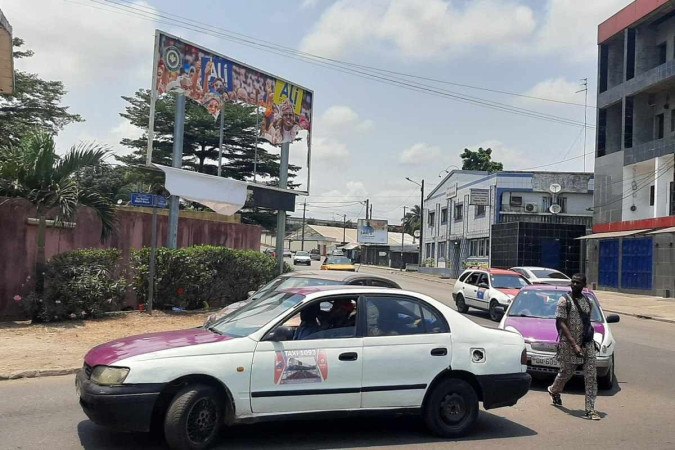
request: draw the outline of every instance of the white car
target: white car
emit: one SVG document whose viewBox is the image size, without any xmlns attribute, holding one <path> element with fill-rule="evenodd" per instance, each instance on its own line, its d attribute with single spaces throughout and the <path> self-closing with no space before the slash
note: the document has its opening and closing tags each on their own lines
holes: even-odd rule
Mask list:
<svg viewBox="0 0 675 450">
<path fill-rule="evenodd" d="M 527 363 L 529 372 L 542 375 L 554 375 L 558 372 L 559 366 L 556 356 L 558 341 L 558 332 L 555 325 L 556 311 L 559 299 L 572 291 L 570 287 L 539 285 L 524 287 L 513 301 L 499 324 L 499 328 L 520 333 L 525 339 L 528 356 Z M 616 342 L 612 334 L 609 324 L 619 322 L 620 317 L 616 315 L 605 316 L 595 295 L 591 290 L 586 289 L 582 292 L 593 302 L 593 310 L 591 319 L 595 332 L 594 339 L 596 343 L 597 352 L 596 363 L 599 389 L 612 389 L 615 380 L 614 371 L 615 364 Z M 577 368 L 575 375 L 582 376 L 583 372 Z"/>
<path fill-rule="evenodd" d="M 544 284 L 564 286 L 570 286 L 571 280 L 567 275 L 555 269 L 541 267 L 525 266 L 523 267 L 513 267 L 509 269 L 520 274 L 533 284 Z"/>
<path fill-rule="evenodd" d="M 511 301 L 518 293 L 521 288 L 530 284 L 526 279 L 516 272 L 500 269 L 477 269 L 468 269 L 461 274 L 454 286 L 452 296 L 460 313 L 466 313 L 470 307 L 488 311 L 491 319 L 498 322 Z"/>
<path fill-rule="evenodd" d="M 296 251 L 292 258 L 293 264 L 294 265 L 303 264 L 307 265 L 311 265 L 311 258 L 309 252 L 303 251 Z"/>
<path fill-rule="evenodd" d="M 251 302 L 207 329 L 198 328 L 128 337 L 94 347 L 84 356 L 84 368 L 76 376 L 76 390 L 85 413 L 95 423 L 115 429 L 133 431 L 163 430 L 170 448 L 206 448 L 215 442 L 222 426 L 267 419 L 315 417 L 321 413 L 341 413 L 350 416 L 363 411 L 419 412 L 432 432 L 448 438 L 466 434 L 476 420 L 481 400 L 485 409 L 514 405 L 529 389 L 531 377 L 526 371 L 524 338 L 518 333 L 482 327 L 426 295 L 371 286 L 291 288 Z"/>
</svg>

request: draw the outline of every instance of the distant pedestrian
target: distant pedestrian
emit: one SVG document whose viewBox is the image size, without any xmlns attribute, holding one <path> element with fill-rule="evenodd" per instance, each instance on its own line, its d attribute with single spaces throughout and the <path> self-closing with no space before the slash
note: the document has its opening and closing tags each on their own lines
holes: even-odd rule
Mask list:
<svg viewBox="0 0 675 450">
<path fill-rule="evenodd" d="M 592 420 L 601 420 L 595 409 L 595 402 L 597 395 L 596 360 L 595 345 L 591 333 L 584 333 L 584 329 L 590 325 L 590 320 L 593 304 L 583 293 L 587 281 L 585 275 L 580 273 L 573 275 L 571 281 L 571 295 L 566 295 L 559 300 L 556 312 L 556 324 L 560 332 L 560 338 L 558 354 L 560 369 L 552 385 L 547 389 L 555 406 L 562 406 L 561 394 L 566 384 L 573 375 L 576 367 L 583 363 L 583 369 L 585 385 L 585 418 Z"/>
</svg>

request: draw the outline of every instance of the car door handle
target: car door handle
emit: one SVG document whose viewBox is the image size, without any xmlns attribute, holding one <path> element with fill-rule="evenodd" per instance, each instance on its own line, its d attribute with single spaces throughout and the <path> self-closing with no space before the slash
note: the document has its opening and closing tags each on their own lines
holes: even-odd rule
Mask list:
<svg viewBox="0 0 675 450">
<path fill-rule="evenodd" d="M 447 348 L 435 348 L 430 351 L 432 356 L 443 356 L 447 355 Z"/>
<path fill-rule="evenodd" d="M 355 352 L 346 352 L 348 353 L 343 353 L 339 355 L 339 360 L 344 361 L 356 361 L 358 358 L 358 354 Z"/>
</svg>

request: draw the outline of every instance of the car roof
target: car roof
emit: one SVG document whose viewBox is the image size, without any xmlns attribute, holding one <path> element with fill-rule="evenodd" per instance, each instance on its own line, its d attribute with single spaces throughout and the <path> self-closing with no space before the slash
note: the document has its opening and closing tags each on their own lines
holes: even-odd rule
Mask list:
<svg viewBox="0 0 675 450">
<path fill-rule="evenodd" d="M 518 273 L 508 269 L 490 268 L 468 268 L 463 272 L 470 272 L 468 271 L 477 272 L 486 272 L 492 275 L 513 275 L 522 277 L 522 275 Z"/>
<path fill-rule="evenodd" d="M 540 284 L 534 284 L 532 285 L 528 285 L 521 288 L 520 292 L 535 290 L 535 291 L 548 290 L 552 290 L 564 292 L 571 292 L 571 287 L 569 286 L 554 285 Z M 592 290 L 584 287 L 583 292 L 588 293 L 594 294 Z"/>
<path fill-rule="evenodd" d="M 399 285 L 395 281 L 388 278 L 368 273 L 348 272 L 317 270 L 304 270 L 300 271 L 289 272 L 282 275 L 282 276 L 287 278 L 291 277 L 324 279 L 329 280 L 342 281 L 346 282 L 363 279 L 369 279 L 385 281 Z"/>
<path fill-rule="evenodd" d="M 511 268 L 512 269 L 518 269 L 537 270 L 545 270 L 558 272 L 562 273 L 561 271 L 557 269 L 544 267 L 534 266 L 516 266 Z"/>
</svg>

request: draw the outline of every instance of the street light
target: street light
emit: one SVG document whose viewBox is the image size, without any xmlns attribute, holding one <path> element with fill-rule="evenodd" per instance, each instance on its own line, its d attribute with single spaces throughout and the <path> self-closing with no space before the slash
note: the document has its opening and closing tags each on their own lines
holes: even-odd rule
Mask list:
<svg viewBox="0 0 675 450">
<path fill-rule="evenodd" d="M 424 225 L 423 227 L 424 221 L 423 207 L 424 195 L 424 179 L 421 180 L 421 184 L 407 177 L 405 179 L 410 182 L 420 186 L 421 193 L 420 200 L 420 228 L 419 245 L 420 243 L 419 250 L 419 259 L 418 263 L 420 267 L 422 266 L 423 246 L 423 231 Z"/>
<path fill-rule="evenodd" d="M 451 173 L 447 170 L 452 167 L 458 169 L 458 170 L 462 170 L 461 168 L 455 165 L 451 165 L 447 167 L 440 172 L 439 172 L 438 176 L 439 178 L 441 177 L 443 172 L 444 172 L 447 174 Z"/>
</svg>

